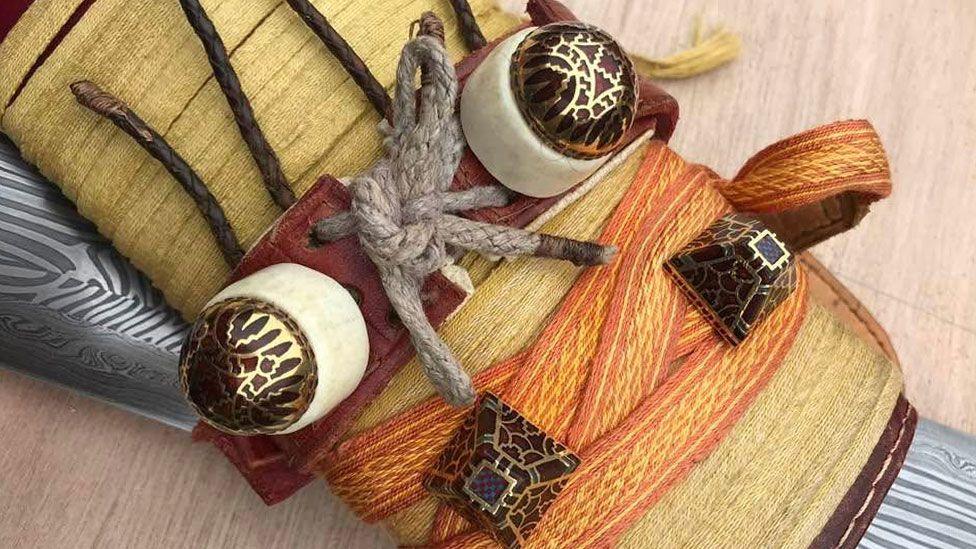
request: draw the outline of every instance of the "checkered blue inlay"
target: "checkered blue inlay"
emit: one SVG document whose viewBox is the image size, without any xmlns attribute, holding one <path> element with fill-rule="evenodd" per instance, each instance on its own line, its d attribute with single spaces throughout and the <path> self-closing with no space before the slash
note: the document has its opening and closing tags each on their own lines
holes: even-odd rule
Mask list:
<svg viewBox="0 0 976 549">
<path fill-rule="evenodd" d="M 469 481 L 468 486 L 471 491 L 490 505 L 494 505 L 507 489 L 509 485 L 508 480 L 491 469 L 487 467 L 481 467 Z"/>
</svg>

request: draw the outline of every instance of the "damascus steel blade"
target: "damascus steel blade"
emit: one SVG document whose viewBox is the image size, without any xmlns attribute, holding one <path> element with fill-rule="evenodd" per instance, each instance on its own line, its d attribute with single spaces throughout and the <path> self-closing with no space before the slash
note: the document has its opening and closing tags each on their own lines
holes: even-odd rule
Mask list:
<svg viewBox="0 0 976 549">
<path fill-rule="evenodd" d="M 24 161 L 11 143 L 0 135 L 0 366 L 89 395 L 105 402 L 182 429 L 190 429 L 196 420 L 179 389 L 177 371 L 179 349 L 187 327 L 177 312 L 167 305 L 159 291 L 99 234 L 93 224 L 84 219 L 58 189 Z"/>
<path fill-rule="evenodd" d="M 944 548 L 976 548 L 976 438 L 924 419 L 919 422 L 904 464 L 858 547 L 865 549 Z"/>
</svg>

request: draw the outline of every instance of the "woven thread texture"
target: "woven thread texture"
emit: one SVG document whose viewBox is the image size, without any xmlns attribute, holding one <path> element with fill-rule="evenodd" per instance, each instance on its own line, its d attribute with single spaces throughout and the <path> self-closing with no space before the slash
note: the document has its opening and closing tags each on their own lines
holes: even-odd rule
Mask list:
<svg viewBox="0 0 976 549">
<path fill-rule="evenodd" d="M 88 78 L 124 99 L 189 162 L 225 209 L 232 227 L 245 248 L 253 244 L 281 212 L 270 199 L 197 39 L 177 3 L 148 0 L 98 0 L 32 78 L 0 120 L 0 126 L 43 173 L 57 183 L 85 216 L 162 289 L 169 302 L 190 319 L 224 283 L 228 270 L 204 220 L 170 175 L 120 132 L 75 103 L 67 85 Z M 381 155 L 381 136 L 375 129 L 380 119 L 365 96 L 330 53 L 286 3 L 202 1 L 222 37 L 244 89 L 294 191 L 300 195 L 324 172 L 343 177 L 364 171 Z M 395 10 L 379 9 L 375 3 L 358 0 L 318 0 L 313 3 L 360 54 L 381 83 L 391 89 L 399 53 L 411 24 L 423 11 L 432 10 L 445 22 L 447 49 L 454 60 L 467 54 L 450 3 L 427 0 L 407 0 Z M 5 42 L 0 62 L 6 83 L 25 73 L 52 34 L 73 10 L 59 2 L 37 3 Z M 494 37 L 515 26 L 517 19 L 496 9 L 490 0 L 475 0 L 470 5 L 487 36 Z M 15 43 L 23 44 L 23 55 L 9 52 Z M 0 87 L 2 103 L 15 91 Z M 150 227 L 155 238 L 145 238 Z"/>
<path fill-rule="evenodd" d="M 660 144 L 650 144 L 635 175 L 632 161 L 625 162 L 599 187 L 573 207 L 579 212 L 595 206 L 591 200 L 624 174 L 637 178 L 603 228 L 601 239 L 619 246 L 622 254 L 614 264 L 579 277 L 551 320 L 527 349 L 476 373 L 477 388 L 496 392 L 533 421 L 580 453 L 584 463 L 532 538 L 530 545 L 582 545 L 620 538 L 665 495 L 684 484 L 683 479 L 718 446 L 776 372 L 801 324 L 805 302 L 803 276 L 797 293 L 774 313 L 749 340 L 734 350 L 717 341 L 696 310 L 688 306 L 659 266 L 667 257 L 731 207 L 716 190 L 750 184 L 747 178 L 727 183 L 706 169 L 688 164 Z M 336 458 L 321 467 L 334 489 L 368 520 L 386 520 L 402 539 L 411 543 L 441 543 L 447 546 L 478 546 L 488 541 L 448 508 L 430 499 L 419 486 L 420 476 L 442 447 L 460 416 L 434 399 L 411 407 L 399 407 L 401 414 L 365 429 L 342 445 Z M 868 163 L 881 149 L 868 124 L 857 121 L 826 126 L 784 141 L 800 145 L 785 164 L 808 165 L 812 156 L 841 142 L 861 152 L 833 163 L 834 169 L 821 172 L 823 195 L 803 195 L 785 179 L 776 199 L 795 197 L 792 206 L 805 204 L 843 188 L 874 198 L 888 193 L 886 163 Z M 863 422 L 862 431 L 839 430 L 850 437 L 851 454 L 839 459 L 833 446 L 820 446 L 821 458 L 839 460 L 835 471 L 826 467 L 819 493 L 804 501 L 811 507 L 828 514 L 845 488 L 838 479 L 858 473 L 859 448 L 870 452 L 892 404 L 890 398 L 873 408 L 863 403 L 831 412 L 849 411 L 854 422 Z M 472 303 L 444 327 L 447 333 L 460 321 L 471 322 L 458 331 L 476 331 L 479 321 L 491 322 L 497 312 Z M 505 297 L 491 294 L 498 268 L 481 283 L 476 294 L 497 304 Z M 852 386 L 869 398 L 877 398 L 877 383 Z M 532 290 L 530 281 L 519 287 L 506 286 L 504 296 Z M 877 375 L 891 377 L 892 367 L 882 360 Z M 861 414 L 870 414 L 882 424 L 868 423 Z M 810 362 L 820 362 L 816 355 L 802 355 Z M 409 399 L 400 385 L 392 391 Z M 854 360 L 864 363 L 863 350 Z"/>
</svg>

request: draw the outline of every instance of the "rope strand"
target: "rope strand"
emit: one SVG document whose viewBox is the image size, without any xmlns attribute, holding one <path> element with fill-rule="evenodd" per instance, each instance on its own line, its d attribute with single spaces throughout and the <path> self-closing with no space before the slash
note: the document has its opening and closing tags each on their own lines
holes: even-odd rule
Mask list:
<svg viewBox="0 0 976 549">
<path fill-rule="evenodd" d="M 179 0 L 187 19 L 202 43 L 216 79 L 232 111 L 242 137 L 246 143 L 261 173 L 265 185 L 274 202 L 284 210 L 296 202 L 295 194 L 289 186 L 276 155 L 268 142 L 255 117 L 251 105 L 231 64 L 227 51 L 219 34 L 198 0 Z"/>
<path fill-rule="evenodd" d="M 69 86 L 79 104 L 110 120 L 132 138 L 144 149 L 162 164 L 192 198 L 207 221 L 220 247 L 226 261 L 231 268 L 235 268 L 243 256 L 243 251 L 220 205 L 190 166 L 170 146 L 165 139 L 147 124 L 141 118 L 119 99 L 89 81 L 78 81 Z"/>
</svg>

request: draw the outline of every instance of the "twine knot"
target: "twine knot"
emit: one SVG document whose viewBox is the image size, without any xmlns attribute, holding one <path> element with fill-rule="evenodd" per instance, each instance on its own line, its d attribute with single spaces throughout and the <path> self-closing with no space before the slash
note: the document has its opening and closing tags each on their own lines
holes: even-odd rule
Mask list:
<svg viewBox="0 0 976 549">
<path fill-rule="evenodd" d="M 476 395 L 470 379 L 428 321 L 419 294 L 425 277 L 449 263 L 448 246 L 502 256 L 533 255 L 566 259 L 583 266 L 609 262 L 615 248 L 533 233 L 510 227 L 483 223 L 451 215 L 462 210 L 507 205 L 512 193 L 498 185 L 453 192 L 449 191 L 465 145 L 456 110 L 458 83 L 457 75 L 436 30 L 440 27 L 434 15 L 426 12 L 421 18 L 420 35 L 405 44 L 398 67 L 392 121 L 379 124 L 384 138 L 385 155 L 368 171 L 354 178 L 349 187 L 352 197 L 351 210 L 315 222 L 312 237 L 319 242 L 328 242 L 354 233 L 377 269 L 390 302 L 409 332 L 424 372 L 447 402 L 456 406 L 472 404 Z M 421 72 L 419 102 L 413 85 L 417 71 Z"/>
<path fill-rule="evenodd" d="M 390 196 L 391 183 L 387 178 L 359 177 L 350 187 L 352 198 L 351 214 L 355 217 L 360 242 L 371 259 L 382 269 L 400 269 L 414 276 L 425 276 L 446 264 L 448 260 L 445 243 L 437 234 L 437 217 L 442 208 L 443 200 L 440 193 L 433 193 L 429 195 L 401 201 L 398 196 Z"/>
</svg>

